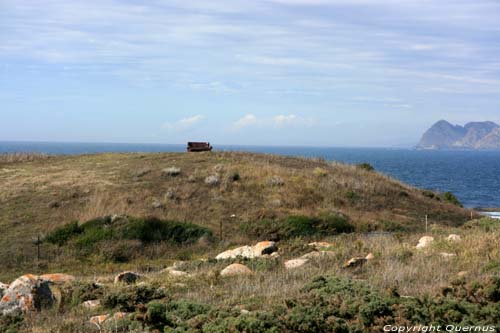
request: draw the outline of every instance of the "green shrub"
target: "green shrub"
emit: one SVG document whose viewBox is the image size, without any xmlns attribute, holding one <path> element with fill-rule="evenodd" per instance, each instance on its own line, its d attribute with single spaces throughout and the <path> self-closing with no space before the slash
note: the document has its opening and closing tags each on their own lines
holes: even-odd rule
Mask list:
<svg viewBox="0 0 500 333">
<path fill-rule="evenodd" d="M 463 206 L 456 196 L 452 193 L 450 192 L 446 192 L 442 194 L 444 195 L 443 196 L 444 200 L 450 203 L 460 207 L 464 207 Z"/>
<path fill-rule="evenodd" d="M 357 164 L 357 168 L 368 171 L 374 171 L 375 169 L 371 164 L 367 163 L 359 163 L 361 164 Z"/>
<path fill-rule="evenodd" d="M 83 228 L 79 226 L 78 222 L 75 221 L 68 224 L 59 227 L 55 229 L 47 235 L 44 239 L 46 242 L 60 246 L 66 244 L 69 240 L 77 235 L 81 234 L 83 232 Z"/>
<path fill-rule="evenodd" d="M 151 301 L 147 306 L 147 311 L 145 316 L 145 320 L 146 324 L 158 329 L 163 328 L 166 322 L 166 305 L 158 301 Z"/>
</svg>

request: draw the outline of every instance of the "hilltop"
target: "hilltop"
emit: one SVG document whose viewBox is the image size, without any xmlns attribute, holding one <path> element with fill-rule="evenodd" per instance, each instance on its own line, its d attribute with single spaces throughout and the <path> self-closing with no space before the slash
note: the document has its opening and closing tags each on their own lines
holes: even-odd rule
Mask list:
<svg viewBox="0 0 500 333">
<path fill-rule="evenodd" d="M 416 148 L 423 149 L 500 149 L 500 126 L 493 122 L 472 122 L 468 123 L 464 126 L 454 125 L 442 119 L 435 124 L 423 134 L 422 139 Z"/>
<path fill-rule="evenodd" d="M 243 230 L 242 226 L 258 226 L 261 220 L 276 220 L 293 215 L 316 216 L 323 214 L 343 214 L 358 231 L 393 230 L 422 230 L 425 214 L 434 223 L 456 225 L 465 221 L 470 213 L 429 192 L 416 189 L 384 175 L 360 167 L 318 160 L 258 154 L 225 152 L 221 153 L 108 154 L 75 156 L 54 156 L 19 162 L 13 161 L 0 163 L 0 226 L 3 231 L 0 236 L 2 247 L 0 258 L 4 266 L 3 275 L 10 269 L 20 271 L 24 268 L 17 257 L 30 268 L 35 255 L 33 239 L 69 222 L 76 221 L 84 222 L 94 218 L 117 214 L 191 222 L 212 229 L 217 236 L 222 222 L 225 236 L 234 241 L 249 239 L 248 228 Z"/>
</svg>

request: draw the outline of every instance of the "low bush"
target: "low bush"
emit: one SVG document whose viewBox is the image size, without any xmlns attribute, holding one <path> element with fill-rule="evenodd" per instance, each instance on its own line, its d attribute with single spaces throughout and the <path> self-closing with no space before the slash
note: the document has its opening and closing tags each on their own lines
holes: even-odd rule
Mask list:
<svg viewBox="0 0 500 333">
<path fill-rule="evenodd" d="M 57 228 L 51 232 L 45 237 L 45 241 L 56 245 L 61 246 L 65 244 L 72 238 L 82 233 L 83 232 L 83 228 L 79 226 L 78 221 L 73 222 L 69 223 L 58 228 Z"/>
<path fill-rule="evenodd" d="M 444 200 L 450 203 L 460 207 L 464 207 L 463 206 L 456 196 L 451 192 L 446 192 L 442 194 L 444 195 L 443 196 Z"/>
<path fill-rule="evenodd" d="M 357 165 L 357 168 L 368 171 L 374 171 L 375 169 L 371 164 L 367 163 L 361 163 Z"/>
<path fill-rule="evenodd" d="M 242 227 L 242 231 L 246 234 L 258 238 L 265 239 L 287 239 L 299 237 L 315 237 L 332 235 L 342 233 L 350 233 L 355 231 L 355 227 L 350 223 L 347 217 L 339 214 L 328 214 L 314 217 L 304 216 L 290 216 L 284 219 L 278 220 L 265 219 L 252 223 L 247 224 Z"/>
</svg>

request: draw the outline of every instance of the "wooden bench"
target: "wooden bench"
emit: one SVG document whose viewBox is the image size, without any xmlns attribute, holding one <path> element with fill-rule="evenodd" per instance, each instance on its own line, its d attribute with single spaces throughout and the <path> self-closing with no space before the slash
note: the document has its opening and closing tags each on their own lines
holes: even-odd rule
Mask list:
<svg viewBox="0 0 500 333">
<path fill-rule="evenodd" d="M 211 151 L 213 148 L 210 144 L 209 142 L 188 142 L 187 149 L 188 152 L 196 152 Z"/>
</svg>

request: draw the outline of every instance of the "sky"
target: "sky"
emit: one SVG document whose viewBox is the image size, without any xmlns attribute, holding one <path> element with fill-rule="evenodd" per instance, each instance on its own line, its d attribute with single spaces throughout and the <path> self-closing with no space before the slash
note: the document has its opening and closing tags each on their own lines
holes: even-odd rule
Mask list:
<svg viewBox="0 0 500 333">
<path fill-rule="evenodd" d="M 426 129 L 441 118 L 457 124 L 485 120 L 500 122 L 500 1 L 480 0 L 152 0 L 0 0 L 0 141 L 128 142 L 141 143 L 182 143 L 199 140 L 222 144 L 269 145 L 394 147 L 415 145 Z"/>
</svg>

